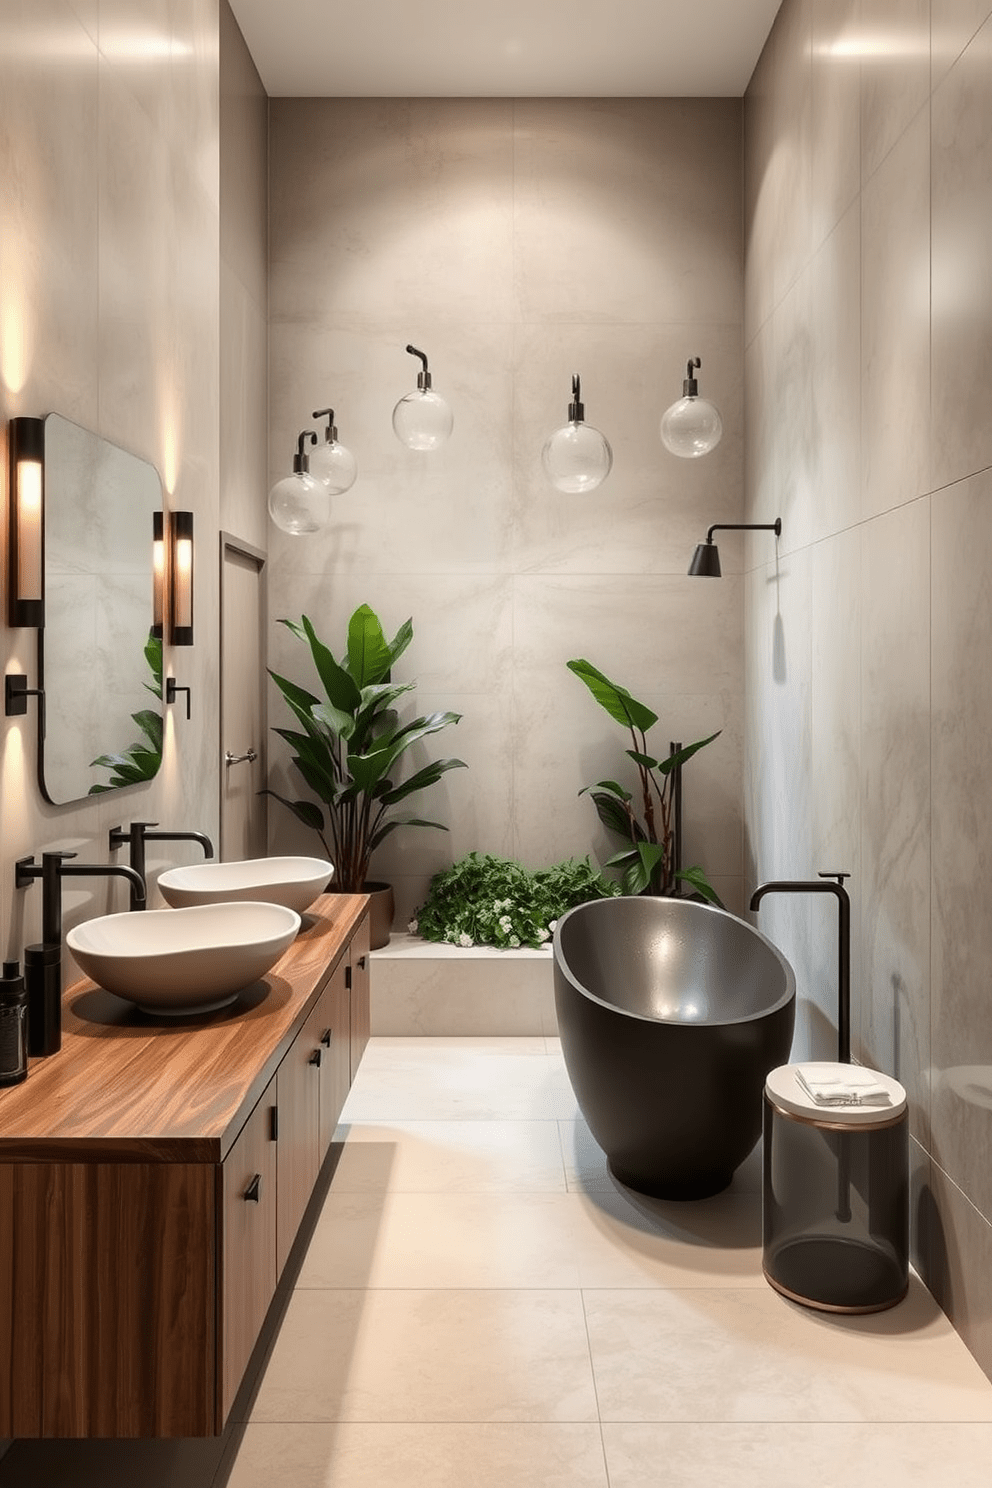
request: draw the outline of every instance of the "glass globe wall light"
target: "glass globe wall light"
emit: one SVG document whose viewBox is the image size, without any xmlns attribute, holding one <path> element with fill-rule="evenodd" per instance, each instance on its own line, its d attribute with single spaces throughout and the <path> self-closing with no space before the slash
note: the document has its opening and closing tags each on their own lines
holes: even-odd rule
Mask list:
<svg viewBox="0 0 992 1488">
<path fill-rule="evenodd" d="M 313 430 L 301 431 L 291 474 L 276 482 L 269 494 L 268 509 L 275 524 L 290 535 L 313 534 L 328 523 L 331 512 L 330 498 L 351 489 L 357 477 L 357 463 L 353 454 L 339 441 L 332 408 L 313 411 L 313 419 L 328 418 L 322 442 Z M 542 450 L 542 465 L 551 484 L 564 494 L 583 494 L 598 489 L 613 468 L 613 452 L 603 432 L 585 422 L 579 373 L 572 377 L 572 395 L 566 423 L 549 437 Z M 452 434 L 454 419 L 449 403 L 434 390 L 426 353 L 408 343 L 406 351 L 421 361 L 416 388 L 400 399 L 393 409 L 392 425 L 397 438 L 412 451 L 431 452 L 441 447 Z M 700 396 L 695 371 L 701 367 L 700 357 L 688 358 L 682 398 L 668 408 L 661 418 L 660 437 L 667 450 L 681 458 L 697 458 L 714 450 L 722 435 L 722 419 L 716 406 Z M 307 444 L 317 447 L 308 453 Z"/>
</svg>

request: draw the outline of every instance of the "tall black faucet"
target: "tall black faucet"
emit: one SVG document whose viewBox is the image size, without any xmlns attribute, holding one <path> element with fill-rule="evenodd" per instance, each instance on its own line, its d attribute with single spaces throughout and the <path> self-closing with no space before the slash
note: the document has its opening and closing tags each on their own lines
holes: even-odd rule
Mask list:
<svg viewBox="0 0 992 1488">
<path fill-rule="evenodd" d="M 38 878 L 42 879 L 43 902 L 42 925 L 42 938 L 45 945 L 62 945 L 62 929 L 61 879 L 67 876 L 124 877 L 130 882 L 132 907 L 145 908 L 145 880 L 133 869 L 123 865 L 68 862 L 77 855 L 69 851 L 52 851 L 42 853 L 42 864 L 37 864 L 32 856 L 17 860 L 15 871 L 15 887 L 25 888 Z"/>
<path fill-rule="evenodd" d="M 838 898 L 839 912 L 838 956 L 838 1060 L 842 1063 L 851 1063 L 850 1044 L 850 898 L 844 886 L 844 879 L 851 876 L 846 872 L 819 872 L 818 881 L 770 881 L 758 887 L 752 895 L 749 908 L 756 912 L 762 898 L 769 893 L 784 892 L 826 892 L 834 894 Z"/>
<path fill-rule="evenodd" d="M 40 866 L 32 856 L 17 860 L 15 870 L 15 887 L 26 888 L 39 877 L 42 882 L 43 901 L 42 920 L 42 944 L 25 947 L 25 979 L 28 995 L 28 1053 L 37 1056 L 46 1056 L 57 1052 L 61 1046 L 62 946 L 62 920 L 61 881 L 65 876 L 123 877 L 131 883 L 131 906 L 144 908 L 145 888 L 143 879 L 131 868 L 121 865 L 68 862 L 77 855 L 70 851 L 43 852 Z"/>
<path fill-rule="evenodd" d="M 145 846 L 148 841 L 196 841 L 203 847 L 205 859 L 214 858 L 214 849 L 209 837 L 205 834 L 191 831 L 185 832 L 171 832 L 151 830 L 159 825 L 154 822 L 132 821 L 126 831 L 119 826 L 109 829 L 109 847 L 112 852 L 125 845 L 129 846 L 129 858 L 131 869 L 141 877 L 143 884 L 146 880 L 146 857 Z M 137 903 L 132 891 L 131 909 L 145 909 L 147 901 L 143 895 L 141 904 Z"/>
</svg>

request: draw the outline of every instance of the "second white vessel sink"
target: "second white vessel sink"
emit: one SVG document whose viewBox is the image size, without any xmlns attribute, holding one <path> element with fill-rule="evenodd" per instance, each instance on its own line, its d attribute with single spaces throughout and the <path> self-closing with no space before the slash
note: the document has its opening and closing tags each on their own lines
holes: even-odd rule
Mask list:
<svg viewBox="0 0 992 1488">
<path fill-rule="evenodd" d="M 175 908 L 241 900 L 265 901 L 283 905 L 301 914 L 323 893 L 334 872 L 333 864 L 328 860 L 301 856 L 282 856 L 226 862 L 206 861 L 167 870 L 158 876 L 158 886 L 167 903 Z"/>
<path fill-rule="evenodd" d="M 68 931 L 65 942 L 82 970 L 98 985 L 151 1013 L 178 1016 L 213 1010 L 232 1002 L 239 992 L 266 974 L 294 940 L 301 923 L 299 914 L 287 907 L 264 902 L 228 902 L 187 908 L 113 914 L 89 920 Z"/>
</svg>

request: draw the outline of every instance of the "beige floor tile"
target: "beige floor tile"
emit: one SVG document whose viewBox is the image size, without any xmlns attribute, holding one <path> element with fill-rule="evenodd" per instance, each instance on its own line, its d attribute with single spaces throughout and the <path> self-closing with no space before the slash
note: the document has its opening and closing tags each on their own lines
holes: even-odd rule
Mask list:
<svg viewBox="0 0 992 1488">
<path fill-rule="evenodd" d="M 295 1425 L 249 1424 L 226 1488 L 382 1488 L 398 1484 L 405 1488 L 533 1488 L 608 1488 L 600 1432 L 597 1424 L 382 1424 L 349 1423 Z"/>
<path fill-rule="evenodd" d="M 571 1201 L 577 1196 L 565 1194 L 336 1194 L 332 1188 L 324 1204 L 296 1284 L 301 1288 L 367 1287 L 396 1289 L 565 1287 L 577 1288 L 580 1284 Z"/>
<path fill-rule="evenodd" d="M 950 1421 L 992 1421 L 992 1386 L 925 1289 L 914 1277 L 908 1298 L 897 1308 L 868 1316 L 840 1318 L 788 1304 L 770 1289 L 606 1290 L 584 1292 L 601 1419 L 605 1421 Z"/>
<path fill-rule="evenodd" d="M 607 1425 L 602 1428 L 611 1488 L 694 1488 L 702 1482 L 724 1483 L 735 1488 L 852 1488 L 859 1484 L 877 1488 L 988 1488 L 992 1455 L 992 1425 L 902 1423 L 896 1424 L 767 1424 L 759 1425 L 691 1424 Z"/>
<path fill-rule="evenodd" d="M 343 1144 L 333 1181 L 334 1193 L 383 1191 L 398 1192 L 494 1192 L 565 1191 L 565 1177 L 557 1122 L 553 1121 L 474 1121 L 432 1121 L 380 1123 L 353 1123 L 338 1128 L 335 1141 Z"/>
<path fill-rule="evenodd" d="M 571 1207 L 572 1242 L 582 1288 L 658 1286 L 665 1288 L 765 1286 L 761 1268 L 761 1203 L 758 1195 L 727 1192 L 698 1203 L 663 1202 L 620 1188 L 567 1195 Z"/>
<path fill-rule="evenodd" d="M 300 1291 L 292 1297 L 250 1415 L 253 1421 L 475 1421 L 596 1421 L 596 1404 L 581 1297 L 577 1291 Z"/>
<path fill-rule="evenodd" d="M 624 1192 L 503 1194 L 339 1193 L 331 1186 L 296 1283 L 302 1288 L 440 1288 L 761 1286 L 760 1202 L 756 1196 L 723 1195 L 696 1205 L 664 1203 Z"/>
<path fill-rule="evenodd" d="M 341 1115 L 341 1122 L 413 1120 L 445 1120 L 566 1119 L 576 1117 L 577 1106 L 560 1056 L 546 1054 L 544 1039 L 481 1038 L 423 1039 L 372 1039 Z"/>
</svg>

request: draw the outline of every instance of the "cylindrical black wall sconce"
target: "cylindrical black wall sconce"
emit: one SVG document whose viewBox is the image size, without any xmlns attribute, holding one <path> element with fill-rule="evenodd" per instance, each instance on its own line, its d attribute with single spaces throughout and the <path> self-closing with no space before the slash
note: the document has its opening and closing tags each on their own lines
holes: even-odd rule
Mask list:
<svg viewBox="0 0 992 1488">
<path fill-rule="evenodd" d="M 44 419 L 17 416 L 9 422 L 8 623 L 12 628 L 41 628 L 44 624 Z"/>
<path fill-rule="evenodd" d="M 194 643 L 193 616 L 194 564 L 193 559 L 193 513 L 189 511 L 175 511 L 170 514 L 170 615 L 169 638 L 173 646 L 188 646 Z"/>
<path fill-rule="evenodd" d="M 164 524 L 164 511 L 158 510 L 153 513 L 153 521 L 152 616 L 151 635 L 157 639 L 164 639 L 164 627 L 166 578 L 166 558 Z"/>
</svg>

